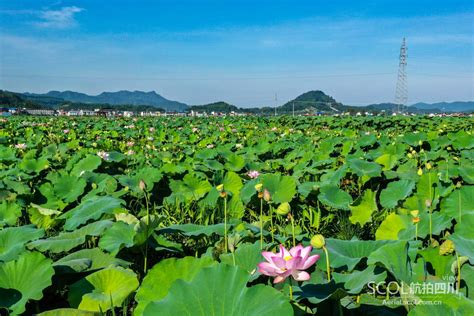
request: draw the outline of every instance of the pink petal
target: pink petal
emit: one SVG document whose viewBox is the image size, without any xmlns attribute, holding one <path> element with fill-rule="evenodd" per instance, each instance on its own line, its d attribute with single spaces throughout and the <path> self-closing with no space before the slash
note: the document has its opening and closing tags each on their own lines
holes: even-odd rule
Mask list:
<svg viewBox="0 0 474 316">
<path fill-rule="evenodd" d="M 310 279 L 310 275 L 307 272 L 303 271 L 296 271 L 292 273 L 293 278 L 297 281 L 305 281 Z"/>
<path fill-rule="evenodd" d="M 301 265 L 302 259 L 301 261 L 301 257 L 296 257 L 291 259 L 287 261 L 286 262 L 286 269 L 291 270 L 297 269 L 297 267 Z"/>
<path fill-rule="evenodd" d="M 275 266 L 281 269 L 285 269 L 286 267 L 286 262 L 283 258 L 275 256 L 274 255 L 271 259 Z"/>
<path fill-rule="evenodd" d="M 267 251 L 263 251 L 262 254 L 262 255 L 267 261 L 271 263 L 272 261 L 271 257 L 276 255 L 275 254 L 275 253 Z"/>
<path fill-rule="evenodd" d="M 287 249 L 281 244 L 280 245 L 280 252 L 281 258 L 283 258 L 291 256 L 291 255 Z"/>
<path fill-rule="evenodd" d="M 312 251 L 312 247 L 310 246 L 306 246 L 308 247 L 304 247 L 301 251 L 301 253 L 300 256 L 304 259 L 302 260 L 306 260 L 311 252 Z"/>
<path fill-rule="evenodd" d="M 310 256 L 305 262 L 304 260 L 303 266 L 299 269 L 304 270 L 305 270 L 312 266 L 320 257 L 319 255 L 312 255 L 314 256 Z"/>
<path fill-rule="evenodd" d="M 301 245 L 297 245 L 299 246 L 296 246 L 290 249 L 289 251 L 291 255 L 291 256 L 296 257 L 300 255 L 301 251 L 303 248 L 303 246 Z"/>
<path fill-rule="evenodd" d="M 273 283 L 280 283 L 284 281 L 290 274 L 291 276 L 291 271 L 287 270 L 289 271 L 285 271 L 285 272 L 280 274 L 275 278 Z"/>
<path fill-rule="evenodd" d="M 263 262 L 258 264 L 259 272 L 265 275 L 270 276 L 276 276 L 277 274 L 277 270 L 274 266 L 269 263 L 265 262 Z"/>
</svg>

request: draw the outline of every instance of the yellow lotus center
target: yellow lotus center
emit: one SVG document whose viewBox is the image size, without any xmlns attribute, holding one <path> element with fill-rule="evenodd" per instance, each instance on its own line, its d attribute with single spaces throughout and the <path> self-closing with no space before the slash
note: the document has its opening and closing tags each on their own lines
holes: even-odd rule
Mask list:
<svg viewBox="0 0 474 316">
<path fill-rule="evenodd" d="M 292 256 L 288 256 L 284 257 L 285 262 L 286 261 L 290 261 L 288 260 L 292 259 Z"/>
</svg>

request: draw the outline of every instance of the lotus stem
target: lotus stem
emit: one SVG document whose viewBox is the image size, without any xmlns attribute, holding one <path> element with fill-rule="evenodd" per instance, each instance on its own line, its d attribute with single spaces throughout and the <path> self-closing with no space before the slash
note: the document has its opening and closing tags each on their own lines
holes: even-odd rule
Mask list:
<svg viewBox="0 0 474 316">
<path fill-rule="evenodd" d="M 270 217 L 271 231 L 271 235 L 272 243 L 274 243 L 274 234 L 273 229 L 274 231 L 273 226 L 273 208 L 271 204 L 270 205 Z"/>
<path fill-rule="evenodd" d="M 459 291 L 461 283 L 461 265 L 459 257 L 457 251 L 456 252 L 457 268 L 457 285 L 456 290 Z"/>
<path fill-rule="evenodd" d="M 458 191 L 458 203 L 459 219 L 459 223 L 463 222 L 462 221 L 461 205 L 461 192 L 460 192 L 461 190 L 460 189 L 456 191 Z"/>
<path fill-rule="evenodd" d="M 261 251 L 263 248 L 263 199 L 260 199 L 260 245 Z"/>
<path fill-rule="evenodd" d="M 326 247 L 324 246 L 322 247 L 325 253 L 326 259 L 326 266 L 327 278 L 328 282 L 329 282 L 331 278 L 330 274 L 330 270 L 329 255 Z"/>
<path fill-rule="evenodd" d="M 418 223 L 416 223 L 415 226 L 415 240 L 417 240 L 418 236 Z"/>
<path fill-rule="evenodd" d="M 289 215 L 291 220 L 292 230 L 292 235 L 293 247 L 296 247 L 295 232 L 295 228 L 294 219 L 292 215 L 290 213 Z"/>
<path fill-rule="evenodd" d="M 291 278 L 288 278 L 289 282 L 289 287 L 290 301 L 294 300 L 293 299 L 293 294 L 292 283 Z"/>
<path fill-rule="evenodd" d="M 227 228 L 227 195 L 224 199 L 224 235 L 225 251 L 227 254 L 228 250 L 228 245 Z"/>
<path fill-rule="evenodd" d="M 145 231 L 146 235 L 145 242 L 145 247 L 144 266 L 144 274 L 146 274 L 147 270 L 147 264 L 148 246 L 148 242 L 149 224 L 149 205 L 147 193 L 148 192 L 144 191 L 144 194 L 146 206 L 146 227 Z"/>
</svg>

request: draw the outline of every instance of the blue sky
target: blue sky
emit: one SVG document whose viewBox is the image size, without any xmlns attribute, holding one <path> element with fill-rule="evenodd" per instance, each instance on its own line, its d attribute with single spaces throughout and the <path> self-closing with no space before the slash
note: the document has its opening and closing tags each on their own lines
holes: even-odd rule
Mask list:
<svg viewBox="0 0 474 316">
<path fill-rule="evenodd" d="M 274 94 L 278 94 L 278 103 L 282 103 L 308 90 L 322 90 L 344 103 L 357 105 L 394 100 L 400 41 L 405 35 L 408 43 L 408 79 L 409 103 L 463 100 L 472 100 L 474 88 L 474 6 L 472 1 L 408 1 L 404 0 L 394 1 L 309 1 L 203 0 L 197 1 L 159 0 L 155 1 L 89 0 L 82 1 L 2 0 L 0 4 L 0 88 L 20 92 L 45 92 L 51 90 L 71 90 L 94 94 L 104 91 L 131 90 L 156 91 L 166 97 L 192 104 L 200 104 L 222 100 L 241 106 L 275 105 Z"/>
</svg>

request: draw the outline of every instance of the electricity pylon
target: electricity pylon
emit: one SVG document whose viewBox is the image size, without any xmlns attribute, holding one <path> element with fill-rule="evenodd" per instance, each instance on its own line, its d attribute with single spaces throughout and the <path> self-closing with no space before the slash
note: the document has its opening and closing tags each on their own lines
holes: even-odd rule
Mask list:
<svg viewBox="0 0 474 316">
<path fill-rule="evenodd" d="M 407 83 L 407 75 L 406 71 L 407 61 L 407 49 L 406 40 L 404 37 L 402 43 L 400 50 L 398 77 L 396 87 L 395 99 L 396 109 L 398 113 L 402 113 L 403 107 L 407 105 L 408 94 Z"/>
</svg>

